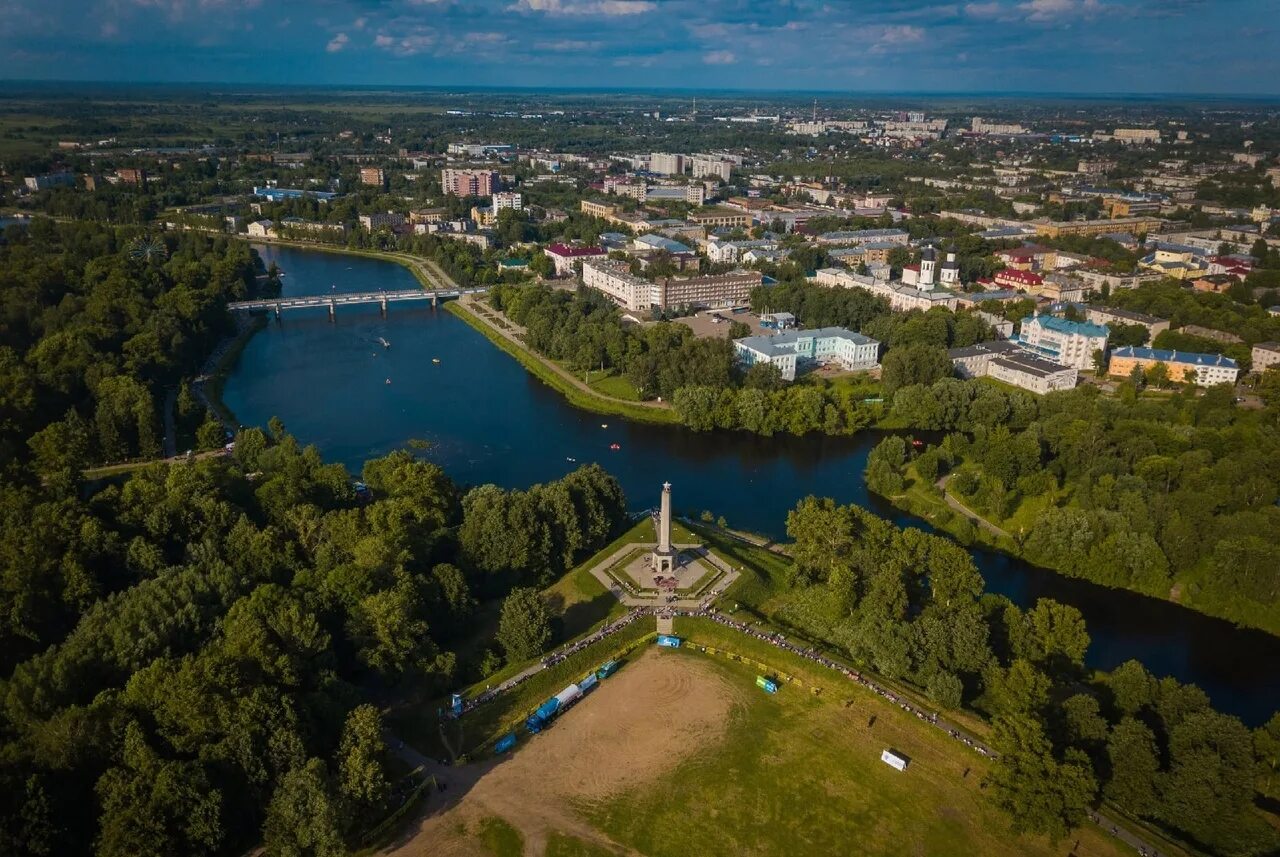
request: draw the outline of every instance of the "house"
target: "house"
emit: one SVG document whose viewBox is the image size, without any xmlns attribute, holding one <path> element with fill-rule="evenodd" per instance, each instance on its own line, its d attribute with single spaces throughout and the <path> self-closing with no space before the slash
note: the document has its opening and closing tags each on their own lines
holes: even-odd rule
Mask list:
<svg viewBox="0 0 1280 857">
<path fill-rule="evenodd" d="M 813 363 L 834 363 L 849 371 L 871 370 L 878 367 L 879 341 L 837 326 L 815 330 L 785 330 L 773 336 L 760 335 L 734 340 L 734 347 L 740 361 L 748 366 L 758 363 L 777 365 L 784 380 L 791 381 L 795 379 L 797 370 Z"/>
<path fill-rule="evenodd" d="M 1128 377 L 1136 366 L 1145 371 L 1158 364 L 1165 365 L 1170 381 L 1194 383 L 1198 386 L 1210 386 L 1218 384 L 1234 384 L 1239 374 L 1238 366 L 1235 361 L 1222 355 L 1126 346 L 1111 352 L 1108 374 L 1117 377 Z"/>
<path fill-rule="evenodd" d="M 553 243 L 544 250 L 544 254 L 552 260 L 555 271 L 555 276 L 566 276 L 575 274 L 575 263 L 585 261 L 589 259 L 602 259 L 607 258 L 607 252 L 599 246 L 573 246 L 560 243 Z"/>
<path fill-rule="evenodd" d="M 1075 322 L 1049 315 L 1041 315 L 1022 319 L 1020 333 L 1016 340 L 1024 349 L 1053 362 L 1078 369 L 1087 369 L 1093 367 L 1094 353 L 1098 351 L 1106 352 L 1109 333 L 1108 327 L 1087 322 Z"/>
</svg>

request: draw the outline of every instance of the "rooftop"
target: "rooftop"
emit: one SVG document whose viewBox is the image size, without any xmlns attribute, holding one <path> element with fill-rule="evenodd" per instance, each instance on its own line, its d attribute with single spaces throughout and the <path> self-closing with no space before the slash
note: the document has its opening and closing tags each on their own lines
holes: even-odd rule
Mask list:
<svg viewBox="0 0 1280 857">
<path fill-rule="evenodd" d="M 1015 351 L 996 357 L 992 362 L 1001 363 L 1017 370 L 1040 378 L 1049 377 L 1065 372 L 1073 370 L 1058 364 L 1040 358 L 1015 348 Z"/>
<path fill-rule="evenodd" d="M 1145 347 L 1125 346 L 1112 351 L 1112 357 L 1127 358 L 1133 358 L 1170 363 L 1237 368 L 1237 362 L 1223 355 L 1188 352 L 1182 352 Z"/>
<path fill-rule="evenodd" d="M 807 339 L 823 339 L 838 338 L 852 342 L 856 345 L 878 344 L 878 341 L 852 331 L 838 327 L 828 327 L 812 330 L 786 330 L 774 335 L 757 335 L 735 340 L 735 343 L 759 353 L 771 356 L 794 353 L 794 347 L 797 342 Z"/>
<path fill-rule="evenodd" d="M 1094 324 L 1089 322 L 1077 322 L 1049 315 L 1031 316 L 1023 318 L 1021 324 L 1024 331 L 1028 324 L 1037 323 L 1044 328 L 1062 333 L 1079 335 L 1089 337 L 1105 337 L 1109 336 L 1109 330 L 1106 326 Z"/>
</svg>

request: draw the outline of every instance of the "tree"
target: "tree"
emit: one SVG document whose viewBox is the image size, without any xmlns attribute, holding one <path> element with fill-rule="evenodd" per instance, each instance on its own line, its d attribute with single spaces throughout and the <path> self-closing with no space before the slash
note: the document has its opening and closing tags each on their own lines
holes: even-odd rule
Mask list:
<svg viewBox="0 0 1280 857">
<path fill-rule="evenodd" d="M 1155 736 L 1145 724 L 1135 718 L 1126 716 L 1110 730 L 1106 750 L 1112 775 L 1103 788 L 1105 796 L 1135 815 L 1150 816 L 1157 808 L 1156 783 L 1160 766 Z"/>
<path fill-rule="evenodd" d="M 1015 831 L 1046 835 L 1055 843 L 1083 821 L 1097 793 L 1097 782 L 1087 757 L 1078 750 L 1067 750 L 1061 762 L 1054 758 L 1051 744 L 1044 734 L 1040 724 L 1030 717 L 1015 716 L 997 719 L 993 732 L 992 744 L 999 754 L 991 769 L 988 779 L 990 799 L 1009 815 Z"/>
<path fill-rule="evenodd" d="M 917 344 L 891 348 L 882 361 L 881 377 L 885 395 L 891 395 L 899 389 L 914 384 L 929 385 L 940 379 L 950 377 L 954 368 L 944 348 Z"/>
<path fill-rule="evenodd" d="M 324 764 L 320 759 L 312 758 L 305 765 L 286 772 L 276 788 L 269 804 L 263 832 L 266 852 L 271 857 L 340 857 L 346 853 L 341 831 L 341 814 L 330 787 Z"/>
<path fill-rule="evenodd" d="M 1169 381 L 1169 371 L 1167 365 L 1158 361 L 1146 370 L 1146 383 L 1159 389 L 1165 387 Z"/>
<path fill-rule="evenodd" d="M 550 617 L 545 604 L 537 590 L 530 588 L 516 588 L 503 601 L 497 638 L 506 653 L 508 661 L 513 663 L 533 658 L 543 653 L 551 639 Z"/>
<path fill-rule="evenodd" d="M 382 734 L 382 719 L 377 707 L 365 704 L 357 707 L 348 714 L 344 727 L 338 752 L 338 793 L 361 814 L 378 808 L 390 793 L 390 785 L 384 763 L 387 750 Z"/>
<path fill-rule="evenodd" d="M 1107 357 L 1106 352 L 1102 349 L 1095 349 L 1092 355 L 1092 362 L 1094 367 L 1095 375 L 1102 378 L 1106 373 L 1107 362 Z"/>
</svg>

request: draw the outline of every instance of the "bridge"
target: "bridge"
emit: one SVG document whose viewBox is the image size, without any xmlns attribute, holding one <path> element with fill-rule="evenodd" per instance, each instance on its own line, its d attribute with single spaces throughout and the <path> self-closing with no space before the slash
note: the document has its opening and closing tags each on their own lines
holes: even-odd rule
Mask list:
<svg viewBox="0 0 1280 857">
<path fill-rule="evenodd" d="M 417 300 L 429 300 L 434 307 L 441 300 L 468 294 L 485 292 L 485 288 L 455 289 L 449 290 L 431 290 L 415 289 L 394 291 L 350 292 L 291 297 L 269 298 L 228 303 L 227 308 L 232 312 L 262 310 L 271 310 L 278 318 L 283 310 L 327 307 L 331 318 L 335 316 L 338 306 L 378 304 L 385 314 L 390 303 Z"/>
</svg>

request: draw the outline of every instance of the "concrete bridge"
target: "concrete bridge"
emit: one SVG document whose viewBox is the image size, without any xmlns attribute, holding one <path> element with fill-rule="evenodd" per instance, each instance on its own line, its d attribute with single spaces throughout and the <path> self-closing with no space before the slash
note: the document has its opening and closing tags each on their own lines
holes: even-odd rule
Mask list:
<svg viewBox="0 0 1280 857">
<path fill-rule="evenodd" d="M 380 305 L 382 312 L 386 312 L 390 303 L 406 301 L 429 300 L 434 307 L 441 300 L 468 294 L 484 292 L 484 288 L 459 289 L 448 290 L 430 290 L 414 289 L 397 291 L 351 292 L 292 297 L 268 298 L 227 303 L 229 311 L 272 310 L 278 319 L 284 309 L 295 309 L 327 307 L 331 318 L 335 316 L 338 306 L 373 304 Z"/>
</svg>

